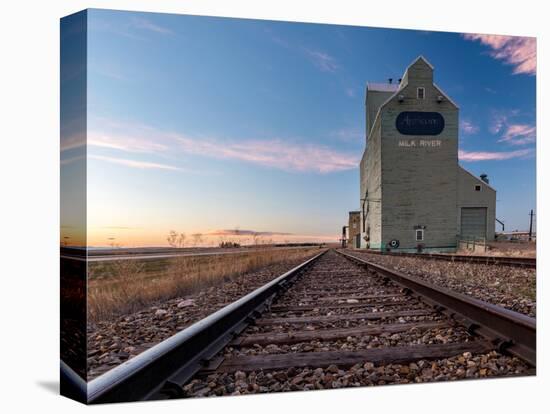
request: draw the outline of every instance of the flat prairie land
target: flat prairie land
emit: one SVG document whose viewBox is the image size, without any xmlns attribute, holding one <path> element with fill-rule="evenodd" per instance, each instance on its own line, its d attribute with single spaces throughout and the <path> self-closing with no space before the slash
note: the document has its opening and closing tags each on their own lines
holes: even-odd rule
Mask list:
<svg viewBox="0 0 550 414">
<path fill-rule="evenodd" d="M 518 241 L 514 242 L 510 241 L 497 241 L 488 243 L 489 247 L 485 255 L 504 256 L 517 257 L 536 257 L 536 242 L 534 241 L 530 242 L 526 241 Z"/>
<path fill-rule="evenodd" d="M 536 258 L 536 241 L 519 240 L 517 241 L 495 241 L 487 243 L 488 249 L 484 252 L 477 251 L 473 252 L 466 249 L 458 250 L 456 254 L 463 255 L 493 256 L 506 257 L 513 257 Z"/>
<path fill-rule="evenodd" d="M 221 255 L 195 256 L 181 256 L 159 259 L 114 260 L 106 262 L 89 262 L 88 267 L 88 318 L 91 323 L 111 319 L 122 315 L 134 312 L 157 302 L 185 296 L 209 287 L 229 281 L 237 276 L 269 266 L 285 262 L 305 259 L 320 251 L 318 247 L 305 247 L 303 248 L 282 250 L 269 248 Z"/>
</svg>

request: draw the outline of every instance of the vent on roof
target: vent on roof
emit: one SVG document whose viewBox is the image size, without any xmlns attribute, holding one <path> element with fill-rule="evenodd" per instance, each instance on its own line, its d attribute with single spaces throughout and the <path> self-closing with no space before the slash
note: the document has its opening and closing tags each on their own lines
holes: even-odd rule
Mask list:
<svg viewBox="0 0 550 414">
<path fill-rule="evenodd" d="M 480 175 L 480 179 L 486 183 L 489 184 L 489 182 L 488 175 L 484 173 Z"/>
</svg>

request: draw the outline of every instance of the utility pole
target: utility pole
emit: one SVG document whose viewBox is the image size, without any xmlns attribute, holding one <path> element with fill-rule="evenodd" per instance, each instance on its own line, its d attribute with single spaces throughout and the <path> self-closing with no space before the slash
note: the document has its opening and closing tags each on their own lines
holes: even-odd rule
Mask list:
<svg viewBox="0 0 550 414">
<path fill-rule="evenodd" d="M 533 218 L 534 212 L 533 214 L 533 209 L 531 209 L 530 214 L 530 223 L 529 232 L 529 236 L 528 240 L 531 241 L 532 241 L 532 230 Z"/>
</svg>

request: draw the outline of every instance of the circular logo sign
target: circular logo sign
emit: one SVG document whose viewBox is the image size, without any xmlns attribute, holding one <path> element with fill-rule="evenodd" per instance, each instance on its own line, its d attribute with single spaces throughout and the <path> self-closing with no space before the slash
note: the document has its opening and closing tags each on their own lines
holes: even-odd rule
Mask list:
<svg viewBox="0 0 550 414">
<path fill-rule="evenodd" d="M 392 248 L 398 248 L 400 243 L 399 244 L 399 240 L 394 239 L 389 242 L 389 246 Z"/>
</svg>

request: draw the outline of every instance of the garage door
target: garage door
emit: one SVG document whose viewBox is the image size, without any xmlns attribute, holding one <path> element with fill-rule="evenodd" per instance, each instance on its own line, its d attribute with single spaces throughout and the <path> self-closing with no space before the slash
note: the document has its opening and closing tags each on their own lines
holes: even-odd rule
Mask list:
<svg viewBox="0 0 550 414">
<path fill-rule="evenodd" d="M 486 239 L 487 219 L 487 208 L 461 208 L 461 237 L 463 240 L 480 239 Z"/>
</svg>

